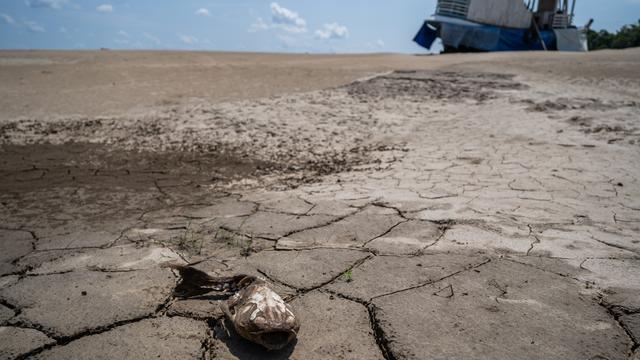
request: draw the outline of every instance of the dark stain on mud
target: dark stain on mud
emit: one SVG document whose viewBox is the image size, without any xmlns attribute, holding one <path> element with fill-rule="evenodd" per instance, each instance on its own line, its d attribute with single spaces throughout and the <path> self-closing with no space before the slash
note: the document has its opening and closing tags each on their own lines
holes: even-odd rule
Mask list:
<svg viewBox="0 0 640 360">
<path fill-rule="evenodd" d="M 154 180 L 173 178 L 177 181 L 204 184 L 211 184 L 252 177 L 258 177 L 283 166 L 277 164 L 233 155 L 201 152 L 173 152 L 129 151 L 113 148 L 104 144 L 78 143 L 69 143 L 60 145 L 46 144 L 14 145 L 4 145 L 0 147 L 0 190 L 33 190 L 56 186 L 77 185 L 94 185 L 102 187 L 119 186 L 130 188 L 147 188 Z"/>
<path fill-rule="evenodd" d="M 392 98 L 414 98 L 418 100 L 430 99 L 443 100 L 452 100 L 469 99 L 482 102 L 498 97 L 498 91 L 511 90 L 523 90 L 528 86 L 513 80 L 514 76 L 506 74 L 450 72 L 422 71 L 397 71 L 387 75 L 378 77 L 365 81 L 353 83 L 347 86 L 349 94 L 362 100 Z"/>
<path fill-rule="evenodd" d="M 564 113 L 568 114 L 583 113 L 588 110 L 589 115 L 574 115 L 565 120 L 566 124 L 594 139 L 604 141 L 610 144 L 626 142 L 631 145 L 640 145 L 640 135 L 638 131 L 638 110 L 640 110 L 640 104 L 634 101 L 616 101 L 593 98 L 561 98 L 539 102 L 528 99 L 521 101 L 527 105 L 527 111 L 547 113 L 551 119 L 562 118 L 558 114 Z M 617 112 L 612 115 L 606 112 Z"/>
<path fill-rule="evenodd" d="M 321 176 L 351 170 L 355 166 L 376 161 L 368 154 L 381 151 L 377 146 L 362 146 L 352 148 L 348 151 L 331 154 L 319 159 L 295 161 L 272 162 L 253 158 L 245 154 L 226 151 L 220 152 L 198 151 L 144 151 L 126 150 L 106 144 L 82 143 L 44 144 L 12 145 L 0 145 L 0 191 L 13 191 L 22 192 L 56 187 L 73 186 L 87 186 L 103 188 L 123 187 L 130 189 L 149 189 L 157 180 L 165 183 L 196 184 L 200 186 L 225 186 L 232 182 L 247 179 L 257 180 L 266 176 L 275 176 L 280 179 L 279 186 L 287 188 L 294 188 L 304 183 L 311 183 L 319 180 Z M 391 147 L 383 151 L 394 151 L 395 147 Z"/>
<path fill-rule="evenodd" d="M 636 108 L 640 107 L 640 103 L 633 101 L 618 101 L 604 100 L 596 98 L 582 98 L 584 97 L 569 98 L 561 97 L 556 99 L 539 102 L 530 99 L 522 100 L 523 103 L 528 105 L 527 110 L 531 112 L 544 112 L 548 113 L 556 111 L 577 110 L 600 111 L 605 111 L 623 108 Z"/>
</svg>

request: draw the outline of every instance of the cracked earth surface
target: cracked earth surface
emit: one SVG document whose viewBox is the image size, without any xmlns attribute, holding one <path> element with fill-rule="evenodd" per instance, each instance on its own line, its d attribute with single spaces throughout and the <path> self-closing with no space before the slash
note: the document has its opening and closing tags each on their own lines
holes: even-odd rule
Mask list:
<svg viewBox="0 0 640 360">
<path fill-rule="evenodd" d="M 640 339 L 640 183 L 638 79 L 614 80 L 595 90 L 589 77 L 551 81 L 534 72 L 521 74 L 483 70 L 474 64 L 438 70 L 401 70 L 322 90 L 216 104 L 195 100 L 112 117 L 14 118 L 0 121 L 0 359 L 134 358 L 139 359 L 253 359 L 263 358 L 328 359 L 638 359 Z M 177 275 L 159 265 L 166 262 L 189 263 L 216 276 L 244 273 L 265 277 L 300 315 L 302 326 L 296 343 L 279 352 L 268 352 L 243 340 L 225 325 L 216 300 L 180 300 L 172 297 Z"/>
</svg>

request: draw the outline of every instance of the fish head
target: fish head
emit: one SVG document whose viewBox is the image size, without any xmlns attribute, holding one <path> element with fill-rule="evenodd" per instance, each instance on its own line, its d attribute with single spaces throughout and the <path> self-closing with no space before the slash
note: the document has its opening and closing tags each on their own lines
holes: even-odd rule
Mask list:
<svg viewBox="0 0 640 360">
<path fill-rule="evenodd" d="M 280 296 L 268 287 L 266 283 L 260 283 L 249 286 L 243 290 L 244 293 L 242 297 L 244 301 L 237 305 L 233 321 L 234 327 L 239 334 L 250 341 L 260 344 L 269 350 L 278 350 L 283 348 L 293 341 L 297 336 L 300 326 L 298 318 L 290 305 L 286 304 Z"/>
</svg>

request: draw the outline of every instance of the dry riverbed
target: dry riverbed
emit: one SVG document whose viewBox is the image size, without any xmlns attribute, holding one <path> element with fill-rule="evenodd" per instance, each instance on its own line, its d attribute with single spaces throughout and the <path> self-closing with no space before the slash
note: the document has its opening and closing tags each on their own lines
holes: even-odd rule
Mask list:
<svg viewBox="0 0 640 360">
<path fill-rule="evenodd" d="M 432 57 L 395 55 L 329 56 L 202 53 L 103 53 L 0 52 L 0 359 L 134 358 L 139 359 L 265 358 L 326 359 L 639 359 L 640 331 L 640 50 L 583 54 L 535 53 L 457 55 Z M 160 263 L 188 263 L 216 275 L 246 273 L 266 278 L 299 313 L 302 325 L 297 343 L 280 352 L 268 352 L 243 340 L 225 325 L 216 300 L 180 300 L 171 296 L 178 277 Z"/>
</svg>

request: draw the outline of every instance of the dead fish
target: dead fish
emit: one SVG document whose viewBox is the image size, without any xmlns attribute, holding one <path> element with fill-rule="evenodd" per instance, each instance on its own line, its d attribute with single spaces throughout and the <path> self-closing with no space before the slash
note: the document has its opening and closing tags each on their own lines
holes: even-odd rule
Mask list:
<svg viewBox="0 0 640 360">
<path fill-rule="evenodd" d="M 221 308 L 226 317 L 233 325 L 236 332 L 246 339 L 263 346 L 269 350 L 278 350 L 283 348 L 296 338 L 300 327 L 299 321 L 292 308 L 275 292 L 270 288 L 268 283 L 262 279 L 248 275 L 237 275 L 230 277 L 213 277 L 200 270 L 187 266 L 169 264 L 165 265 L 179 271 L 182 280 L 176 289 L 176 295 L 180 297 L 192 297 L 214 292 L 233 294 L 229 299 L 221 303 Z"/>
</svg>

